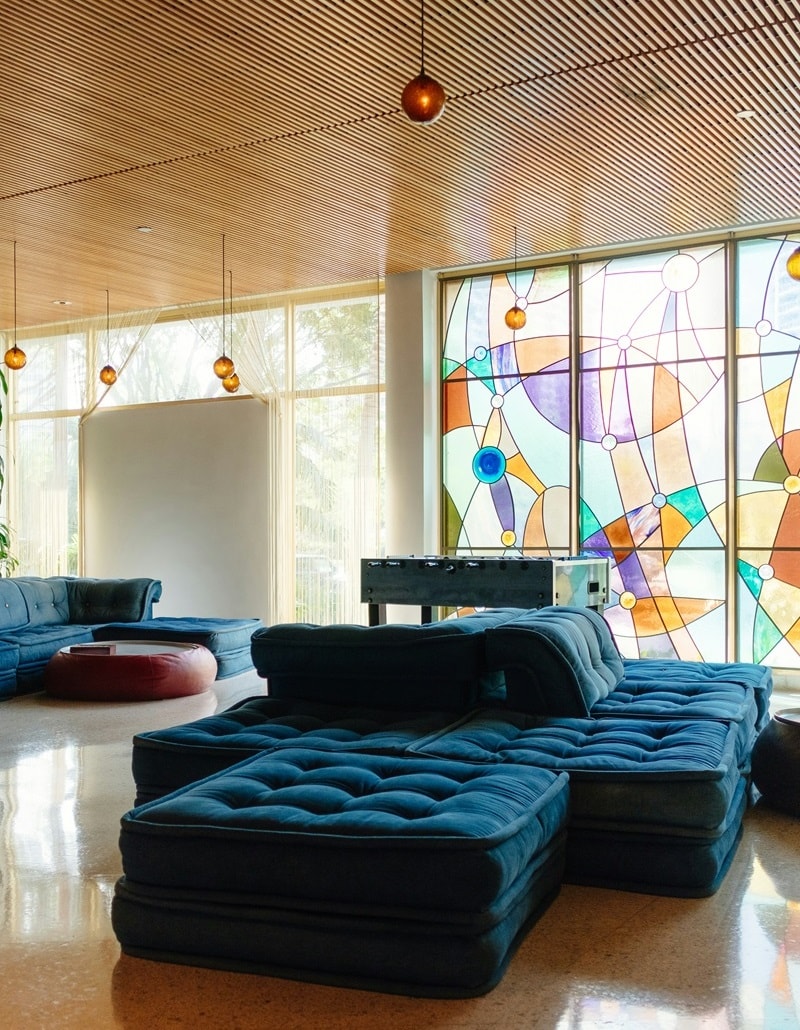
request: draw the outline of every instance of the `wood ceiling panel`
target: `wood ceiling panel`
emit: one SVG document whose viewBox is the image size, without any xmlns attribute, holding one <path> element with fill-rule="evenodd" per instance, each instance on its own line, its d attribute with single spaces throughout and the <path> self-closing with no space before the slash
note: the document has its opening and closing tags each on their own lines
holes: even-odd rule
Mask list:
<svg viewBox="0 0 800 1030">
<path fill-rule="evenodd" d="M 420 69 L 420 9 L 417 0 L 308 0 L 303 5 L 275 0 L 44 0 L 33 5 L 0 1 L 4 48 L 4 89 L 0 101 L 0 327 L 11 325 L 12 242 L 17 241 L 19 326 L 103 313 L 107 288 L 114 311 L 216 299 L 220 292 L 220 245 L 223 232 L 237 294 L 284 291 L 413 270 L 509 261 L 516 227 L 523 257 L 768 223 L 800 224 L 800 159 L 797 146 L 798 6 L 789 0 L 633 0 L 603 7 L 589 0 L 534 6 L 527 0 L 426 0 L 425 68 L 446 87 L 447 109 L 433 126 L 412 125 L 399 108 L 401 87 Z M 745 107 L 756 111 L 748 121 L 735 117 Z"/>
</svg>

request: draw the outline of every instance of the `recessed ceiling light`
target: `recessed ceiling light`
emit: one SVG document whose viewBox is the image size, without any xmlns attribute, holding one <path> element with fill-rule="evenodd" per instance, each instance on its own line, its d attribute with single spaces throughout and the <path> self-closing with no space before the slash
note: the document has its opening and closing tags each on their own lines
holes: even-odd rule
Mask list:
<svg viewBox="0 0 800 1030">
<path fill-rule="evenodd" d="M 740 120 L 747 120 L 755 117 L 757 112 L 753 109 L 749 108 L 745 108 L 735 112 L 735 117 Z"/>
<path fill-rule="evenodd" d="M 73 303 L 71 301 L 64 299 L 60 299 L 58 300 L 54 300 L 52 303 L 57 306 L 69 306 Z"/>
<path fill-rule="evenodd" d="M 151 226 L 141 225 L 136 227 L 136 231 L 143 233 L 151 233 L 153 230 Z"/>
</svg>

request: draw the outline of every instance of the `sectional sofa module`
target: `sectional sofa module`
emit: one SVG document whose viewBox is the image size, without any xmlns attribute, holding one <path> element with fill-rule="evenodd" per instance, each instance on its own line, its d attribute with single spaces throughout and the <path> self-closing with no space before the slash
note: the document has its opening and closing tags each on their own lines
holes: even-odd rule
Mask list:
<svg viewBox="0 0 800 1030">
<path fill-rule="evenodd" d="M 271 626 L 254 632 L 252 658 L 269 691 L 216 716 L 134 737 L 133 765 L 138 805 L 122 818 L 121 843 L 124 875 L 117 886 L 111 917 L 123 950 L 134 955 L 421 995 L 467 996 L 487 991 L 500 977 L 518 942 L 565 881 L 671 895 L 703 896 L 715 891 L 735 852 L 748 799 L 750 751 L 767 715 L 772 675 L 761 665 L 623 661 L 601 616 L 591 610 L 558 607 L 532 611 L 500 609 L 422 626 Z"/>
<path fill-rule="evenodd" d="M 113 621 L 127 627 L 136 622 L 151 617 L 153 605 L 161 597 L 162 585 L 159 580 L 144 578 L 116 579 L 99 579 L 83 577 L 0 577 L 0 698 L 41 689 L 44 669 L 50 658 L 63 647 L 92 641 L 94 632 L 104 624 Z"/>
</svg>

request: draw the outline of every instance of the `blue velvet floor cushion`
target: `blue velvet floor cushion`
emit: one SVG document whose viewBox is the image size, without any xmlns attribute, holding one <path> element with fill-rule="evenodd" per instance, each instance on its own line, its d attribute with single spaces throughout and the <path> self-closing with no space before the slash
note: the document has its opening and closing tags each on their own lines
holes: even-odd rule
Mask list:
<svg viewBox="0 0 800 1030">
<path fill-rule="evenodd" d="M 751 751 L 757 735 L 769 719 L 769 701 L 772 691 L 772 670 L 768 667 L 745 663 L 704 663 L 673 660 L 623 660 L 625 676 L 612 693 L 594 705 L 590 714 L 594 717 L 632 717 L 637 718 L 722 720 L 738 724 L 738 761 L 743 772 L 749 769 Z"/>
<path fill-rule="evenodd" d="M 111 623 L 97 630 L 93 636 L 97 640 L 130 639 L 162 640 L 183 643 L 196 643 L 206 647 L 214 656 L 218 664 L 217 680 L 226 679 L 252 668 L 250 648 L 252 634 L 262 626 L 261 620 L 254 618 L 238 619 L 188 616 L 175 618 L 159 617 L 143 620 L 135 624 Z"/>
<path fill-rule="evenodd" d="M 226 711 L 182 725 L 140 733 L 133 738 L 132 768 L 136 789 L 136 805 L 151 800 L 256 755 L 280 748 L 301 746 L 325 750 L 359 750 L 383 754 L 401 753 L 413 742 L 427 739 L 431 735 L 459 722 L 459 713 L 336 705 L 320 702 L 258 696 L 240 702 Z"/>
<path fill-rule="evenodd" d="M 503 671 L 487 667 L 485 633 L 521 615 L 519 609 L 493 609 L 456 619 L 450 619 L 428 624 L 340 625 L 281 624 L 265 627 L 252 634 L 252 657 L 257 673 L 268 680 L 268 693 L 274 697 L 297 697 L 348 704 L 467 710 L 479 702 L 504 695 Z"/>
<path fill-rule="evenodd" d="M 604 698 L 616 687 L 623 677 L 623 665 L 611 633 L 602 616 L 590 609 L 565 606 L 552 606 L 525 612 L 486 631 L 486 658 L 489 669 L 504 675 L 506 708 L 539 715 L 586 716 L 597 701 Z"/>
<path fill-rule="evenodd" d="M 120 841 L 124 873 L 115 894 L 111 917 L 123 950 L 129 954 L 426 996 L 468 996 L 485 992 L 497 982 L 523 933 L 556 893 L 563 866 L 568 800 L 568 777 L 541 769 L 486 766 L 432 759 L 290 748 L 254 759 L 128 812 L 122 819 Z"/>
<path fill-rule="evenodd" d="M 746 781 L 740 772 L 737 755 L 738 726 L 722 721 L 677 721 L 630 719 L 544 719 L 516 713 L 485 711 L 435 739 L 411 748 L 417 753 L 460 761 L 536 766 L 570 774 L 571 811 L 567 858 L 568 880 L 663 893 L 701 895 L 714 892 L 738 839 Z M 600 863 L 598 850 L 625 861 Z"/>
</svg>

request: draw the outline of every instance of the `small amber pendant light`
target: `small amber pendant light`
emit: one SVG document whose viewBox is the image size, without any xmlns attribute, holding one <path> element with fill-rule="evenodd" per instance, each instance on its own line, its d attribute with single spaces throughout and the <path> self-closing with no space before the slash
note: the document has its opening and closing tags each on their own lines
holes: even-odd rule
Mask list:
<svg viewBox="0 0 800 1030">
<path fill-rule="evenodd" d="M 521 329 L 525 326 L 527 319 L 526 312 L 519 304 L 519 299 L 517 288 L 517 230 L 515 226 L 514 235 L 514 283 L 515 303 L 505 314 L 505 322 L 508 327 L 514 331 Z"/>
<path fill-rule="evenodd" d="M 16 239 L 13 245 L 13 346 L 6 351 L 4 357 L 4 362 L 7 367 L 12 370 L 19 370 L 23 368 L 27 361 L 27 357 L 24 351 L 17 346 L 17 274 L 16 251 Z"/>
<path fill-rule="evenodd" d="M 445 92 L 439 83 L 425 73 L 424 0 L 421 0 L 420 25 L 420 73 L 404 87 L 401 97 L 401 106 L 408 117 L 413 121 L 420 124 L 432 124 L 443 112 L 445 104 Z"/>
<path fill-rule="evenodd" d="M 117 373 L 114 367 L 110 363 L 110 310 L 109 291 L 106 289 L 106 355 L 108 363 L 100 370 L 99 378 L 102 383 L 107 386 L 112 386 L 117 380 Z"/>
</svg>

